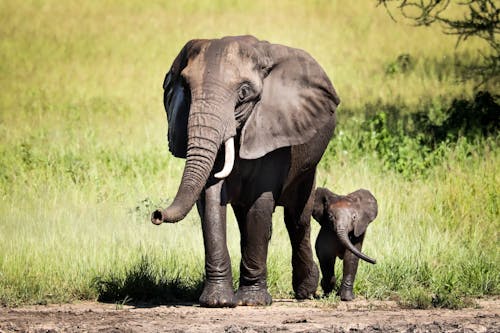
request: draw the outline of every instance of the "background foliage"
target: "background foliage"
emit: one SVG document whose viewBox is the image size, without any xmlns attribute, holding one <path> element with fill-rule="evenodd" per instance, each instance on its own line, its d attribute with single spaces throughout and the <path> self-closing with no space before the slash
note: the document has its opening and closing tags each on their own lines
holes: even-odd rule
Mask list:
<svg viewBox="0 0 500 333">
<path fill-rule="evenodd" d="M 497 84 L 500 77 L 500 41 L 497 39 L 500 34 L 500 8 L 497 8 L 498 4 L 496 0 L 473 0 L 463 1 L 441 0 L 378 0 L 378 3 L 383 5 L 394 20 L 394 16 L 391 13 L 391 9 L 399 12 L 404 18 L 417 26 L 427 26 L 439 23 L 444 33 L 457 36 L 457 46 L 462 43 L 471 38 L 476 38 L 480 39 L 488 45 L 488 51 L 481 54 L 482 56 L 482 61 L 468 65 L 468 71 L 471 72 L 470 76 L 481 76 L 483 81 L 496 80 Z"/>
<path fill-rule="evenodd" d="M 333 81 L 341 97 L 336 134 L 321 163 L 316 183 L 343 194 L 361 187 L 370 189 L 379 200 L 380 215 L 370 228 L 364 247 L 366 253 L 378 260 L 377 266 L 361 263 L 354 292 L 367 298 L 398 299 L 403 305 L 420 308 L 434 306 L 459 307 L 468 304 L 469 298 L 499 294 L 499 200 L 498 83 L 490 80 L 476 89 L 482 78 L 469 75 L 468 65 L 480 62 L 488 46 L 474 40 L 455 48 L 455 38 L 442 34 L 437 26 L 417 28 L 392 20 L 375 1 L 256 1 L 249 3 L 230 0 L 206 1 L 22 1 L 0 1 L 0 248 L 0 303 L 8 305 L 59 302 L 88 299 L 116 302 L 137 301 L 155 302 L 197 300 L 203 280 L 203 250 L 199 219 L 194 211 L 180 224 L 154 227 L 148 220 L 151 210 L 168 202 L 177 189 L 184 162 L 168 155 L 161 83 L 173 59 L 187 40 L 245 34 L 307 50 L 321 63 Z M 268 265 L 270 290 L 274 297 L 292 297 L 290 251 L 280 209 L 276 209 Z M 239 255 L 239 236 L 233 215 L 229 211 L 228 236 L 234 276 L 238 277 Z M 319 228 L 314 221 L 313 242 Z"/>
</svg>

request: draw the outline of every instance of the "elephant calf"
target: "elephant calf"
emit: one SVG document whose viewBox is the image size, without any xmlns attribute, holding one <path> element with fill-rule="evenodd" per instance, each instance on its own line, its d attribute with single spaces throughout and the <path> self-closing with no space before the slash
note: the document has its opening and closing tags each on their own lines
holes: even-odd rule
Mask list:
<svg viewBox="0 0 500 333">
<path fill-rule="evenodd" d="M 336 285 L 334 270 L 336 256 L 344 260 L 342 282 L 338 294 L 343 301 L 349 301 L 354 299 L 353 288 L 359 258 L 375 265 L 375 260 L 360 252 L 368 224 L 376 218 L 378 211 L 377 200 L 368 190 L 362 189 L 356 191 L 345 196 L 335 194 L 325 188 L 316 188 L 313 216 L 320 223 L 321 228 L 316 241 L 315 247 L 322 273 L 321 285 L 325 294 L 329 294 Z"/>
</svg>

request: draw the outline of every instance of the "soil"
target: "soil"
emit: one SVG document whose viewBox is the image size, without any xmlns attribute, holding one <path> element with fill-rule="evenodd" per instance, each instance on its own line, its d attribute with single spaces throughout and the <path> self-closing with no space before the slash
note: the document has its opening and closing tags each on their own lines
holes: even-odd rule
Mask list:
<svg viewBox="0 0 500 333">
<path fill-rule="evenodd" d="M 151 306 L 127 306 L 89 302 L 72 304 L 10 308 L 0 308 L 0 332 L 226 332 L 230 333 L 251 332 L 500 332 L 500 299 L 478 300 L 475 308 L 456 310 L 439 309 L 423 310 L 402 309 L 395 302 L 385 301 L 368 301 L 357 298 L 354 302 L 342 303 L 334 305 L 318 301 L 299 302 L 290 300 L 275 300 L 271 307 L 239 307 L 231 309 L 215 309 L 201 308 L 195 304 Z"/>
</svg>

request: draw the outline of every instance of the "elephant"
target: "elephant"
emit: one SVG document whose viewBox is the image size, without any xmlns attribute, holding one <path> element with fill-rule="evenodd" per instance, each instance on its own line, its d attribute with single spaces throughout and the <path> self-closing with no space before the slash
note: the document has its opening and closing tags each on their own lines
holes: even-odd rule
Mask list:
<svg viewBox="0 0 500 333">
<path fill-rule="evenodd" d="M 338 293 L 342 301 L 350 301 L 354 299 L 353 286 L 357 271 L 359 258 L 375 265 L 376 261 L 362 253 L 361 250 L 367 227 L 376 217 L 378 213 L 378 207 L 376 199 L 370 191 L 364 189 L 360 189 L 345 196 L 335 194 L 325 188 L 316 188 L 313 212 L 313 217 L 321 226 L 315 244 L 315 248 L 322 274 L 321 286 L 325 294 L 329 294 L 336 286 L 336 282 L 334 269 L 336 257 L 344 260 L 342 281 Z"/>
<path fill-rule="evenodd" d="M 205 255 L 205 280 L 199 303 L 206 307 L 233 307 L 239 305 L 269 305 L 273 301 L 268 291 L 266 262 L 272 229 L 272 214 L 277 206 L 284 206 L 284 220 L 292 246 L 292 284 L 296 299 L 304 299 L 314 295 L 318 286 L 319 270 L 314 262 L 310 238 L 310 221 L 313 205 L 316 168 L 333 134 L 336 123 L 336 109 L 340 102 L 337 93 L 325 72 L 313 58 L 303 50 L 259 40 L 252 36 L 230 36 L 221 38 L 189 40 L 173 62 L 164 79 L 164 105 L 167 113 L 169 150 L 176 157 L 185 158 L 184 169 L 176 195 L 168 208 L 155 210 L 150 218 L 154 224 L 173 223 L 183 219 L 196 202 L 201 221 Z M 235 293 L 232 287 L 232 273 L 226 238 L 226 216 L 227 204 L 231 204 L 239 227 L 241 256 L 239 286 Z"/>
</svg>

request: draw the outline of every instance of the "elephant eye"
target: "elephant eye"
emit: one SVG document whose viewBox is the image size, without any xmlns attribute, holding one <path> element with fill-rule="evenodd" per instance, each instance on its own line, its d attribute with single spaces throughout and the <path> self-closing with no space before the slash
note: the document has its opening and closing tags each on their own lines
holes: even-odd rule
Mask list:
<svg viewBox="0 0 500 333">
<path fill-rule="evenodd" d="M 245 83 L 241 85 L 238 94 L 238 98 L 241 103 L 243 101 L 251 94 L 252 90 L 250 84 L 246 83 Z"/>
</svg>

